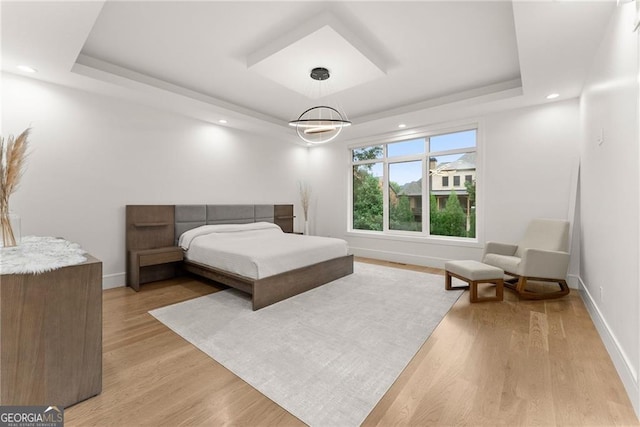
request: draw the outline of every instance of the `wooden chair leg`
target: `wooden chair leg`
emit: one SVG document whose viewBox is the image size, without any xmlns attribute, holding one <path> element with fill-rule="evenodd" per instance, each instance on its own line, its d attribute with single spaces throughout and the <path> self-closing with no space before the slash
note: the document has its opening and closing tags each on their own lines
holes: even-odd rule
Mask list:
<svg viewBox="0 0 640 427">
<path fill-rule="evenodd" d="M 495 289 L 496 295 L 493 297 L 478 297 L 478 289 L 479 281 L 470 281 L 470 303 L 480 302 L 503 301 L 503 288 L 504 288 L 502 279 L 498 279 L 494 281 L 493 280 L 480 283 L 495 284 Z"/>
<path fill-rule="evenodd" d="M 445 289 L 447 290 L 451 290 L 452 288 L 452 279 L 451 274 L 447 271 L 445 271 Z"/>
<path fill-rule="evenodd" d="M 563 296 L 566 295 L 570 293 L 570 288 L 569 288 L 567 283 L 566 280 L 562 280 L 558 282 L 560 289 L 559 293 L 563 294 L 559 296 Z"/>
<path fill-rule="evenodd" d="M 526 277 L 521 277 L 523 276 L 519 277 L 516 287 L 516 291 L 521 295 L 526 292 L 525 290 L 527 282 L 527 281 Z"/>
<path fill-rule="evenodd" d="M 496 297 L 498 301 L 503 301 L 504 283 L 505 282 L 501 279 L 500 279 L 496 281 Z"/>
<path fill-rule="evenodd" d="M 474 281 L 470 281 L 469 283 L 470 291 L 470 302 L 477 302 L 479 301 L 478 296 L 478 282 Z"/>
<path fill-rule="evenodd" d="M 562 297 L 567 295 L 570 293 L 570 289 L 567 284 L 565 280 L 552 280 L 537 278 L 533 278 L 530 280 L 548 281 L 552 281 L 556 282 L 559 286 L 561 290 L 554 292 L 533 292 L 525 290 L 526 282 L 526 277 L 524 280 L 524 284 L 521 289 L 520 286 L 523 278 L 520 278 L 517 291 L 520 297 L 524 299 L 540 300 L 545 299 L 553 299 Z"/>
<path fill-rule="evenodd" d="M 469 289 L 470 286 L 468 285 L 453 286 L 452 282 L 452 278 L 455 277 L 459 279 L 468 283 L 470 283 L 468 280 L 451 273 L 451 272 L 445 270 L 445 289 L 448 290 L 464 290 Z"/>
</svg>

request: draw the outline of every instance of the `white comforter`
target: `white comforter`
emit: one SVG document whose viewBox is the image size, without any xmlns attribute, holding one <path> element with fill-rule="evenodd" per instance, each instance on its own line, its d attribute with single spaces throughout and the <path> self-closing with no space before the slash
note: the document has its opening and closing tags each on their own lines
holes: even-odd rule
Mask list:
<svg viewBox="0 0 640 427">
<path fill-rule="evenodd" d="M 316 263 L 348 255 L 347 243 L 340 239 L 315 236 L 306 236 L 284 233 L 277 225 L 263 222 L 248 224 L 230 224 L 201 226 L 183 233 L 179 240 L 179 244 L 185 251 L 185 259 L 196 262 L 254 279 L 259 279 Z"/>
</svg>

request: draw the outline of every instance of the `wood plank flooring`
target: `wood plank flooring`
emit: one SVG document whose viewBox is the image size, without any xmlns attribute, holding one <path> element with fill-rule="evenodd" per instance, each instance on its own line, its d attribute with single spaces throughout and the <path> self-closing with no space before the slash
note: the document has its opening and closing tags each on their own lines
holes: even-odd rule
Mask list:
<svg viewBox="0 0 640 427">
<path fill-rule="evenodd" d="M 505 290 L 505 301 L 470 304 L 466 291 L 364 422 L 365 426 L 409 425 L 414 426 L 482 425 L 491 426 L 569 425 L 590 426 L 640 425 L 611 361 L 577 292 L 559 300 L 539 301 L 519 301 L 512 292 Z M 192 277 L 183 278 L 143 285 L 139 294 L 128 288 L 104 290 L 104 373 L 102 394 L 65 409 L 66 426 L 152 425 L 157 426 L 191 425 L 296 426 L 304 424 L 149 315 L 149 310 L 218 291 L 211 283 Z M 441 270 L 362 259 L 366 262 L 439 274 Z"/>
</svg>

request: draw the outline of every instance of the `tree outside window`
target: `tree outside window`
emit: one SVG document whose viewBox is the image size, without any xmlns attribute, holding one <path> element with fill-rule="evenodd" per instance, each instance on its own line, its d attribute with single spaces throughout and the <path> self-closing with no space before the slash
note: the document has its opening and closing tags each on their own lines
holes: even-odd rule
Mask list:
<svg viewBox="0 0 640 427">
<path fill-rule="evenodd" d="M 352 208 L 353 218 L 353 222 L 352 226 L 354 230 L 362 230 L 383 231 L 383 223 L 382 162 L 370 162 L 353 166 L 353 180 L 352 184 L 353 190 L 352 198 L 353 204 Z M 380 158 L 383 151 L 382 146 L 376 146 L 355 150 L 353 150 L 353 161 L 370 161 Z"/>
<path fill-rule="evenodd" d="M 388 202 L 389 210 L 389 230 L 422 231 L 422 161 L 412 161 L 410 162 L 389 163 L 389 198 Z"/>
</svg>

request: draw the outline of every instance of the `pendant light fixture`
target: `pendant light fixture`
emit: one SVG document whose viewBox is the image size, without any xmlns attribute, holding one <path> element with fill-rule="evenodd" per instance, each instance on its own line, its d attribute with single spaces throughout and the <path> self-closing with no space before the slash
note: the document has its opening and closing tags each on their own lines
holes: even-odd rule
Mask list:
<svg viewBox="0 0 640 427">
<path fill-rule="evenodd" d="M 329 142 L 335 139 L 341 132 L 343 128 L 351 125 L 352 123 L 344 118 L 338 110 L 329 106 L 322 105 L 313 107 L 305 111 L 295 120 L 289 122 L 290 126 L 295 127 L 298 135 L 302 140 L 310 144 L 320 144 Z M 313 80 L 322 81 L 329 79 L 330 75 L 329 70 L 323 67 L 317 67 L 311 71 L 310 76 Z"/>
</svg>

